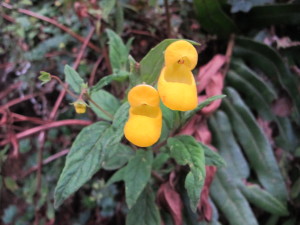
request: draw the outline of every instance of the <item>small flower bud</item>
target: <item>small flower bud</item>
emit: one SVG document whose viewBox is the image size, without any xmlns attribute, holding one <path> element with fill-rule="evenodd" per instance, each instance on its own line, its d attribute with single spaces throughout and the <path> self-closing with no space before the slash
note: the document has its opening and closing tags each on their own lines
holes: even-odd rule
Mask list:
<svg viewBox="0 0 300 225">
<path fill-rule="evenodd" d="M 51 79 L 51 74 L 47 72 L 43 71 L 40 71 L 40 75 L 41 74 L 38 78 L 41 82 L 42 80 L 42 84 L 44 84 L 50 81 Z"/>
</svg>

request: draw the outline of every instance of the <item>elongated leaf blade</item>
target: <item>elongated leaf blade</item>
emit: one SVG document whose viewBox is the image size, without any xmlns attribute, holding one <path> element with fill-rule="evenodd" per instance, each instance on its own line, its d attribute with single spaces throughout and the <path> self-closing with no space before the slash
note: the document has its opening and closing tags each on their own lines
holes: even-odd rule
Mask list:
<svg viewBox="0 0 300 225">
<path fill-rule="evenodd" d="M 98 122 L 84 128 L 79 134 L 75 140 L 67 157 L 66 161 L 65 166 L 61 174 L 56 187 L 54 196 L 55 202 L 55 208 L 59 207 L 63 201 L 76 191 L 94 175 L 100 168 L 101 163 L 103 159 L 101 156 L 107 147 L 107 143 L 108 135 L 111 136 L 109 123 L 103 122 Z"/>
<path fill-rule="evenodd" d="M 125 70 L 128 59 L 129 51 L 127 47 L 122 40 L 119 35 L 114 32 L 113 30 L 107 29 L 106 30 L 109 40 L 109 57 L 111 65 L 113 69 L 113 71 L 116 70 Z"/>
<path fill-rule="evenodd" d="M 119 100 L 111 94 L 109 92 L 102 90 L 98 90 L 100 91 L 92 92 L 91 97 L 92 100 L 99 106 L 107 112 L 113 116 L 116 112 L 120 106 Z M 102 111 L 95 105 L 91 102 L 90 103 L 91 108 L 97 115 L 97 116 L 101 118 L 109 121 L 112 120 L 107 114 Z"/>
<path fill-rule="evenodd" d="M 214 151 L 206 145 L 200 142 L 199 143 L 202 147 L 204 151 L 205 157 L 205 165 L 215 166 L 218 167 L 222 167 L 227 166 L 227 164 L 225 160 L 216 152 Z"/>
<path fill-rule="evenodd" d="M 185 182 L 185 188 L 187 189 L 188 195 L 190 199 L 191 208 L 195 213 L 199 201 L 202 188 L 204 183 L 206 171 L 205 168 L 205 162 L 204 151 L 202 147 L 194 138 L 190 136 L 183 135 L 181 136 L 177 136 L 173 138 L 169 138 L 167 144 L 169 148 L 171 157 L 175 159 L 178 164 L 183 165 L 189 165 L 191 172 L 187 176 Z"/>
<path fill-rule="evenodd" d="M 237 143 L 235 138 L 228 118 L 223 111 L 218 111 L 215 115 L 210 117 L 209 122 L 209 126 L 212 132 L 213 136 L 213 143 L 218 150 L 220 154 L 224 159 L 227 163 L 226 170 L 229 170 L 233 177 L 238 178 L 246 178 L 250 175 L 250 170 L 247 162 L 242 152 L 242 151 Z"/>
<path fill-rule="evenodd" d="M 126 173 L 124 179 L 125 183 L 126 201 L 127 204 L 130 209 L 136 202 L 142 192 L 146 186 L 148 181 L 150 178 L 153 159 L 153 154 L 151 151 L 137 150 L 136 154 L 129 162 L 126 167 Z"/>
<path fill-rule="evenodd" d="M 75 92 L 79 94 L 81 92 L 81 88 L 84 83 L 84 81 L 80 76 L 73 68 L 68 65 L 65 65 L 64 72 L 65 73 L 65 77 L 66 81 Z"/>
<path fill-rule="evenodd" d="M 297 85 L 296 78 L 289 70 L 278 53 L 272 48 L 262 43 L 254 41 L 250 39 L 244 38 L 237 38 L 237 45 L 234 49 L 234 54 L 242 57 L 248 62 L 252 63 L 255 67 L 259 67 L 263 72 L 273 80 L 277 81 L 286 91 L 292 99 L 294 104 L 294 111 L 297 118 L 296 122 L 299 122 L 300 114 L 300 98 L 299 91 Z"/>
<path fill-rule="evenodd" d="M 248 202 L 242 194 L 235 183 L 230 176 L 226 173 L 224 169 L 220 169 L 217 173 L 212 184 L 210 193 L 214 202 L 217 206 L 223 213 L 223 214 L 227 219 L 231 225 L 258 225 L 257 221 L 254 214 L 251 209 Z"/>
<path fill-rule="evenodd" d="M 161 221 L 159 211 L 155 203 L 155 198 L 154 194 L 150 188 L 146 188 L 139 197 L 136 203 L 130 210 L 126 218 L 126 225 L 138 225 L 136 224 L 143 225 L 161 225 Z"/>
<path fill-rule="evenodd" d="M 284 182 L 283 178 L 280 172 L 271 146 L 263 132 L 256 122 L 256 121 L 252 114 L 248 108 L 241 99 L 237 92 L 231 88 L 227 88 L 225 92 L 229 95 L 230 103 L 227 99 L 223 101 L 223 107 L 231 121 L 234 132 L 237 138 L 241 144 L 254 170 L 255 170 L 259 180 L 265 189 L 273 195 L 279 199 L 283 201 L 287 199 L 287 191 Z"/>
<path fill-rule="evenodd" d="M 200 22 L 204 29 L 211 33 L 213 33 L 223 37 L 229 36 L 229 35 L 234 32 L 238 30 L 236 26 L 229 16 L 222 10 L 220 3 L 218 0 L 194 0 L 195 9 L 198 16 Z"/>
<path fill-rule="evenodd" d="M 239 187 L 240 187 L 242 192 L 249 201 L 250 202 L 260 208 L 270 213 L 281 216 L 285 216 L 288 215 L 288 211 L 285 205 L 279 200 L 274 197 L 269 193 L 258 186 L 257 185 L 253 185 L 247 186 L 243 184 L 240 184 Z"/>
<path fill-rule="evenodd" d="M 125 71 L 116 71 L 116 73 L 106 76 L 100 79 L 98 83 L 92 88 L 92 92 L 96 92 L 103 88 L 105 86 L 109 84 L 113 81 L 122 81 L 129 77 L 129 72 Z"/>
</svg>

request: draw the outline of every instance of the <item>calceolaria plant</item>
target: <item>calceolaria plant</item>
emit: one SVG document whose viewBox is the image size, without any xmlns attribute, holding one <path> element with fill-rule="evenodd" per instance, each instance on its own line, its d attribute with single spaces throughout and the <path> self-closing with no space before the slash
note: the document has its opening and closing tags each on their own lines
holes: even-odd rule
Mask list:
<svg viewBox="0 0 300 225">
<path fill-rule="evenodd" d="M 99 120 L 81 130 L 73 143 L 55 190 L 55 208 L 59 207 L 62 203 L 86 183 L 99 169 L 116 171 L 105 184 L 108 186 L 121 180 L 125 182 L 125 198 L 128 209 L 126 224 L 148 224 L 144 221 L 156 221 L 152 224 L 160 224 L 160 214 L 155 202 L 156 183 L 168 178 L 175 165 L 180 170 L 180 165 L 188 166 L 189 171 L 184 167 L 185 174 L 183 182 L 178 182 L 178 189 L 182 188 L 188 197 L 192 211 L 196 212 L 205 178 L 205 164 L 220 166 L 225 164 L 220 156 L 201 143 L 195 140 L 193 136 L 177 135 L 182 127 L 197 112 L 214 100 L 223 98 L 224 95 L 212 97 L 199 104 L 197 100 L 197 93 L 196 86 L 192 71 L 196 66 L 198 57 L 194 41 L 169 39 L 163 41 L 155 47 L 137 64 L 129 54 L 129 44 L 125 45 L 117 34 L 110 30 L 107 30 L 109 41 L 109 55 L 114 74 L 103 77 L 95 86 L 89 87 L 77 72 L 69 66 L 65 66 L 66 83 L 70 86 L 63 85 L 74 99 L 73 104 L 77 113 L 81 114 L 91 109 L 99 118 Z M 119 99 L 103 89 L 104 86 L 110 84 L 113 80 L 117 85 L 128 86 L 124 99 Z M 55 75 L 50 77 L 60 81 Z M 184 188 L 180 185 L 184 183 Z"/>
</svg>

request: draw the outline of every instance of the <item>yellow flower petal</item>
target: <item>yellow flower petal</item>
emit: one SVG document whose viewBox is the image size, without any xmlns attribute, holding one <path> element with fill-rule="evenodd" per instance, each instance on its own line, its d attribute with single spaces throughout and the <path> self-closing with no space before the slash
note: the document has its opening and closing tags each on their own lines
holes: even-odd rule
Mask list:
<svg viewBox="0 0 300 225">
<path fill-rule="evenodd" d="M 162 101 L 167 107 L 173 110 L 186 111 L 194 109 L 197 107 L 198 100 L 197 97 L 197 91 L 194 76 L 188 68 L 175 65 L 177 66 L 170 67 L 164 67 L 161 72 L 158 82 L 158 91 Z"/>
<path fill-rule="evenodd" d="M 197 63 L 198 59 L 198 54 L 194 46 L 188 42 L 183 40 L 179 40 L 179 41 L 174 42 L 167 47 L 165 51 L 165 65 L 168 67 L 172 66 L 175 64 L 181 65 L 185 65 L 189 70 L 193 70 L 195 67 Z"/>
<path fill-rule="evenodd" d="M 162 124 L 162 113 L 159 107 L 154 107 L 146 105 L 142 105 L 137 107 L 131 107 L 130 109 L 129 118 L 125 125 L 124 130 L 125 137 L 132 143 L 140 147 L 146 147 L 150 146 L 154 144 L 158 141 L 161 134 Z"/>
<path fill-rule="evenodd" d="M 128 95 L 128 100 L 131 106 L 134 107 L 144 104 L 151 106 L 159 106 L 160 98 L 159 100 L 159 95 L 156 89 L 153 87 L 149 85 L 143 84 L 133 87 L 129 92 Z"/>
<path fill-rule="evenodd" d="M 83 101 L 79 100 L 79 101 L 74 102 L 74 106 L 76 113 L 81 114 L 85 113 L 86 111 L 86 103 Z"/>
</svg>

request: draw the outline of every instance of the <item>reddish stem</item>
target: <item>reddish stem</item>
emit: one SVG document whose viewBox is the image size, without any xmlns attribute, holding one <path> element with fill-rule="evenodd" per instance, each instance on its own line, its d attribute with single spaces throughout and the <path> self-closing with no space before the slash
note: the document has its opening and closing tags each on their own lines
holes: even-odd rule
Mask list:
<svg viewBox="0 0 300 225">
<path fill-rule="evenodd" d="M 96 28 L 92 27 L 90 32 L 89 34 L 84 41 L 83 45 L 82 46 L 74 64 L 73 67 L 76 70 L 79 65 L 80 62 L 84 52 L 95 30 L 95 29 Z M 58 109 L 66 93 L 66 88 L 68 88 L 68 85 L 66 84 L 64 89 L 62 89 L 58 97 L 52 110 L 50 114 L 50 120 L 53 120 L 56 116 Z"/>
<path fill-rule="evenodd" d="M 50 18 L 31 11 L 30 10 L 22 9 L 17 9 L 18 12 L 26 15 L 31 16 L 49 23 L 59 28 L 69 34 L 73 37 L 81 42 L 85 42 L 85 38 L 84 38 L 73 31 L 67 27 L 59 23 L 55 20 Z M 88 45 L 89 47 L 99 53 L 101 52 L 101 49 L 89 42 Z M 13 10 L 13 6 L 9 4 L 5 3 L 1 3 L 2 6 L 8 9 Z"/>
<path fill-rule="evenodd" d="M 91 73 L 89 81 L 89 85 L 92 86 L 94 82 L 95 77 L 97 70 L 98 67 L 102 60 L 103 60 L 103 56 L 101 56 L 103 55 L 99 56 L 95 64 L 94 65 L 93 69 Z"/>
<path fill-rule="evenodd" d="M 22 139 L 33 134 L 46 130 L 57 127 L 69 125 L 80 125 L 84 126 L 89 125 L 93 122 L 85 120 L 68 119 L 70 120 L 64 120 L 51 122 L 43 125 L 32 128 L 20 133 L 16 134 L 16 139 Z M 7 144 L 11 141 L 6 139 L 1 142 L 0 141 L 0 146 L 2 146 Z"/>
<path fill-rule="evenodd" d="M 51 156 L 50 156 L 44 160 L 43 159 L 42 165 L 45 165 L 67 154 L 68 154 L 69 150 L 70 149 L 67 149 L 63 150 Z M 27 176 L 33 172 L 37 170 L 38 170 L 38 165 L 36 165 L 32 167 L 22 175 L 22 179 L 23 178 Z"/>
<path fill-rule="evenodd" d="M 41 95 L 41 93 L 35 93 L 37 94 L 32 94 L 26 95 L 20 98 L 14 99 L 11 101 L 0 107 L 0 110 L 3 110 L 8 108 L 12 106 L 20 103 L 24 101 L 26 101 L 30 99 L 39 95 Z"/>
</svg>

